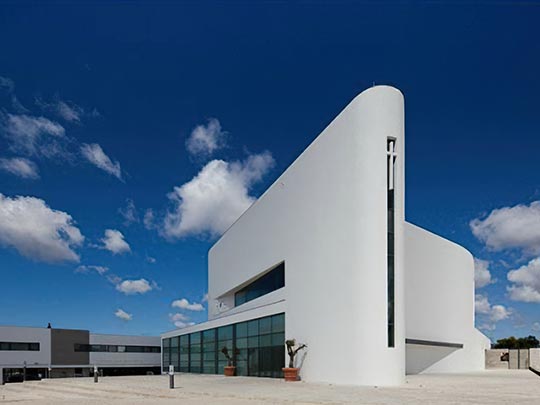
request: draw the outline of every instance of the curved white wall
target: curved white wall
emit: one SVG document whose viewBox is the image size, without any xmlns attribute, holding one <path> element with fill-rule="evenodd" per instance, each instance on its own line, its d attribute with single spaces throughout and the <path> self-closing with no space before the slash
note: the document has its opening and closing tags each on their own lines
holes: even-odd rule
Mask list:
<svg viewBox="0 0 540 405">
<path fill-rule="evenodd" d="M 403 250 L 404 136 L 404 105 L 402 93 L 392 87 L 376 86 L 358 95 L 265 193 L 225 234 L 212 248 L 209 254 L 209 301 L 231 293 L 239 285 L 285 259 L 285 287 L 279 297 L 285 301 L 287 337 L 309 344 L 302 361 L 301 375 L 304 380 L 359 385 L 396 385 L 404 382 L 405 362 Z M 387 264 L 386 260 L 387 198 L 387 166 L 386 149 L 387 137 L 397 138 L 396 219 L 396 291 L 396 323 L 395 348 L 387 348 Z"/>
<path fill-rule="evenodd" d="M 406 300 L 406 338 L 463 344 L 463 349 L 407 345 L 407 373 L 436 372 L 460 372 L 480 370 L 484 369 L 484 350 L 490 348 L 490 340 L 474 328 L 474 265 L 472 255 L 462 247 L 409 223 L 405 223 L 405 256 L 406 278 L 405 282 Z"/>
</svg>

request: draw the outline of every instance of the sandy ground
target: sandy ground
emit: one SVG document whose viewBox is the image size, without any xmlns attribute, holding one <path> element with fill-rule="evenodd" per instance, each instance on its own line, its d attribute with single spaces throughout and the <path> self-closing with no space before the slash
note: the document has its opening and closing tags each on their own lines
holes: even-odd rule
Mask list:
<svg viewBox="0 0 540 405">
<path fill-rule="evenodd" d="M 237 377 L 226 378 L 222 376 L 179 374 L 175 375 L 176 389 L 168 389 L 168 376 L 104 377 L 96 385 L 91 378 L 58 379 L 7 384 L 0 387 L 0 404 L 141 404 L 267 404 L 457 404 L 540 404 L 540 378 L 531 372 L 523 370 L 494 370 L 479 373 L 446 375 L 424 375 L 408 376 L 406 384 L 400 387 L 362 387 L 340 386 L 299 382 L 289 383 L 276 379 Z"/>
</svg>

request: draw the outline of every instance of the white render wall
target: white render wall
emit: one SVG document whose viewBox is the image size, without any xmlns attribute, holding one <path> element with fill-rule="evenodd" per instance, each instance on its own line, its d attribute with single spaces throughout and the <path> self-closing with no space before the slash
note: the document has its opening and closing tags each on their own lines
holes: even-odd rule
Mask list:
<svg viewBox="0 0 540 405">
<path fill-rule="evenodd" d="M 263 195 L 252 207 L 248 209 L 211 249 L 209 255 L 209 305 L 231 296 L 239 287 L 281 261 L 285 260 L 285 287 L 280 294 L 286 314 L 286 337 L 308 344 L 300 372 L 303 380 L 356 385 L 397 385 L 403 383 L 405 372 L 404 280 L 403 276 L 404 106 L 402 94 L 393 87 L 377 86 L 365 91 L 355 98 Z M 386 150 L 388 137 L 397 138 L 395 233 L 396 237 L 395 268 L 396 348 L 387 348 L 387 163 Z M 210 318 L 226 315 L 228 311 L 219 315 L 210 311 Z M 244 309 L 257 303 L 246 303 Z M 241 311 L 242 306 L 232 311 Z"/>
<path fill-rule="evenodd" d="M 24 327 L 0 326 L 0 341 L 7 342 L 40 342 L 40 351 L 0 351 L 0 367 L 22 367 L 25 360 L 27 363 L 27 367 L 49 367 L 51 360 L 51 336 L 50 329 L 44 328 Z"/>
<path fill-rule="evenodd" d="M 121 353 L 109 352 L 90 352 L 89 357 L 89 365 L 108 366 L 151 366 L 156 367 L 161 365 L 161 353 L 139 353 L 125 352 Z M 135 336 L 99 334 L 90 334 L 89 339 L 89 344 L 118 345 L 158 346 L 161 346 L 161 337 Z"/>
<path fill-rule="evenodd" d="M 433 372 L 466 372 L 483 370 L 485 362 L 485 350 L 490 348 L 490 340 L 474 327 L 474 265 L 472 256 L 465 248 L 409 223 L 405 223 L 405 260 L 406 276 L 405 280 L 406 338 L 413 339 L 463 344 L 463 349 L 414 345 L 407 345 L 406 354 L 406 367 L 409 374 Z"/>
</svg>

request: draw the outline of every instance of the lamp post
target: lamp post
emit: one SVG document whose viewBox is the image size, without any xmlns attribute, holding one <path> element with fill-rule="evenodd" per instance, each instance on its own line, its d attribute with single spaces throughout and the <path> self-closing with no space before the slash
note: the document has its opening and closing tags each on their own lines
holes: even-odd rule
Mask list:
<svg viewBox="0 0 540 405">
<path fill-rule="evenodd" d="M 27 363 L 25 360 L 23 363 L 23 382 L 26 381 L 26 375 Z"/>
</svg>

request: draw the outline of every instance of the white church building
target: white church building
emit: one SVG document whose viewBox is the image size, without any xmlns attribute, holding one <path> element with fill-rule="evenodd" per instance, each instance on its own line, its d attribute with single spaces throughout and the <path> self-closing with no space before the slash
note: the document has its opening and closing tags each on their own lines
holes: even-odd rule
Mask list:
<svg viewBox="0 0 540 405">
<path fill-rule="evenodd" d="M 303 381 L 359 385 L 398 385 L 404 382 L 406 374 L 484 370 L 484 350 L 490 347 L 490 341 L 474 327 L 474 268 L 472 255 L 463 247 L 407 222 L 404 217 L 405 167 L 404 100 L 400 90 L 387 86 L 375 86 L 361 93 L 348 105 L 274 183 L 227 231 L 210 250 L 208 272 L 209 321 L 162 334 L 163 369 L 172 364 L 180 372 L 221 374 L 227 361 L 220 351 L 225 346 L 235 355 L 236 374 L 279 378 L 286 363 L 284 340 L 293 338 L 308 345 L 296 358 Z"/>
</svg>

